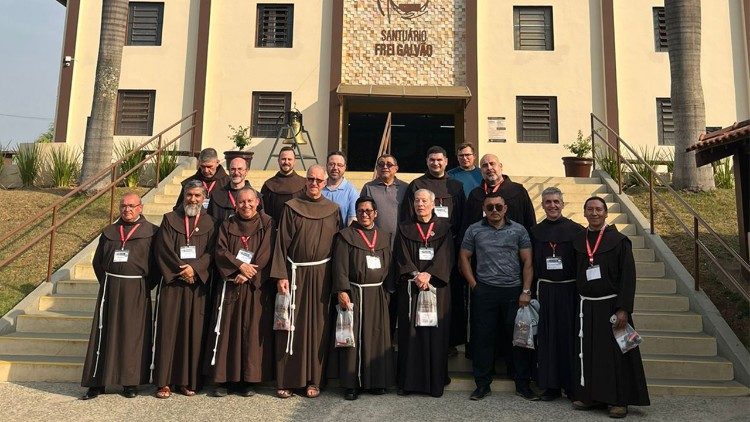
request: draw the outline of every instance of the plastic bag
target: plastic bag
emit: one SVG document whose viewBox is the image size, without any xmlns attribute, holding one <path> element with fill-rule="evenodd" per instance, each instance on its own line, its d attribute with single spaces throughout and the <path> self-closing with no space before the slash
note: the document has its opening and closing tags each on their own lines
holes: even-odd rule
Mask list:
<svg viewBox="0 0 750 422">
<path fill-rule="evenodd" d="M 419 327 L 437 327 L 438 325 L 436 288 L 430 285 L 428 290 L 420 291 L 417 299 L 416 316 L 416 321 L 415 325 Z"/>
<path fill-rule="evenodd" d="M 613 334 L 623 354 L 639 346 L 642 342 L 642 338 L 639 334 L 629 323 L 622 329 L 615 329 L 614 324 L 618 318 L 613 314 L 609 321 L 613 324 Z"/>
<path fill-rule="evenodd" d="M 513 339 L 512 343 L 514 346 L 532 349 L 535 349 L 534 340 L 534 336 L 536 332 L 539 318 L 538 311 L 538 301 L 537 304 L 532 304 L 518 309 L 514 326 Z"/>
<path fill-rule="evenodd" d="M 335 348 L 355 347 L 354 328 L 354 315 L 353 311 L 354 305 L 350 301 L 349 305 L 349 309 L 344 310 L 338 305 L 336 305 L 337 314 L 335 338 Z"/>
<path fill-rule="evenodd" d="M 287 293 L 285 294 L 277 293 L 275 302 L 274 313 L 274 320 L 273 329 L 276 330 L 289 331 L 291 328 L 291 323 L 289 311 L 291 300 L 291 295 Z"/>
</svg>

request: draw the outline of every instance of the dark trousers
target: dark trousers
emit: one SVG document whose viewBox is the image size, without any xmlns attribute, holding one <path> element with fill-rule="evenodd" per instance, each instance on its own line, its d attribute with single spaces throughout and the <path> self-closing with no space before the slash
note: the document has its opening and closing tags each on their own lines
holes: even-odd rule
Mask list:
<svg viewBox="0 0 750 422">
<path fill-rule="evenodd" d="M 518 308 L 518 299 L 521 293 L 522 287 L 496 287 L 485 284 L 478 283 L 471 292 L 471 340 L 473 373 L 477 387 L 489 386 L 491 384 L 495 360 L 496 335 L 500 335 L 504 340 L 501 344 L 509 371 L 509 375 L 513 376 L 517 387 L 527 385 L 531 377 L 531 368 L 532 350 L 518 347 L 512 346 L 514 322 Z"/>
</svg>

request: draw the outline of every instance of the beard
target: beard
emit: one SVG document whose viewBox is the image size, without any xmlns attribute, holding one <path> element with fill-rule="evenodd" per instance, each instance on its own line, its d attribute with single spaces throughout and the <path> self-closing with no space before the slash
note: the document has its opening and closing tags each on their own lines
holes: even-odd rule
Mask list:
<svg viewBox="0 0 750 422">
<path fill-rule="evenodd" d="M 194 217 L 199 214 L 202 207 L 202 205 L 200 204 L 184 204 L 183 208 L 185 213 L 188 217 Z"/>
</svg>

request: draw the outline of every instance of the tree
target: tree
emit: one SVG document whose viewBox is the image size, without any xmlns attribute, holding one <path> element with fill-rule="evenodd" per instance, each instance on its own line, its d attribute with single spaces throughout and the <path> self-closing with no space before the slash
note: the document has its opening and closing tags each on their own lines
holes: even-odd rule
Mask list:
<svg viewBox="0 0 750 422">
<path fill-rule="evenodd" d="M 684 152 L 688 146 L 698 141 L 700 135 L 705 132 L 705 107 L 700 72 L 701 48 L 701 0 L 665 0 L 666 25 L 671 81 L 671 100 L 675 133 L 675 157 L 673 181 L 675 188 L 702 191 L 715 189 L 712 167 L 708 165 L 697 167 L 695 159 L 695 152 Z"/>
<path fill-rule="evenodd" d="M 111 164 L 112 160 L 114 127 L 123 48 L 127 34 L 128 0 L 103 0 L 102 7 L 101 29 L 91 113 L 86 129 L 84 148 L 83 164 L 80 181 L 86 181 Z M 86 190 L 90 193 L 98 190 L 109 182 L 107 178 L 103 178 Z"/>
</svg>

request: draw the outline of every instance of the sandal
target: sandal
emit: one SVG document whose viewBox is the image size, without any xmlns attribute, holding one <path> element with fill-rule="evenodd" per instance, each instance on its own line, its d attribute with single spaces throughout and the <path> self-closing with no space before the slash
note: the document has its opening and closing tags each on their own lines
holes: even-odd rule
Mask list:
<svg viewBox="0 0 750 422">
<path fill-rule="evenodd" d="M 291 390 L 287 389 L 279 389 L 276 391 L 276 395 L 278 398 L 285 399 L 289 398 L 293 395 Z"/>
<path fill-rule="evenodd" d="M 179 389 L 181 394 L 190 397 L 194 396 L 197 393 L 193 390 L 188 389 L 186 386 L 180 386 Z"/>
<path fill-rule="evenodd" d="M 156 398 L 165 399 L 169 398 L 171 395 L 171 390 L 169 386 L 165 386 L 157 389 L 155 396 Z"/>
<path fill-rule="evenodd" d="M 320 394 L 320 390 L 317 386 L 313 385 L 309 385 L 306 389 L 306 396 L 309 398 L 317 398 Z"/>
</svg>

